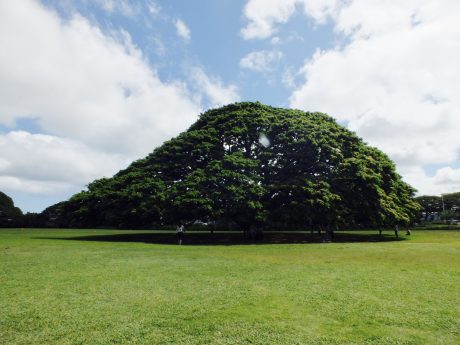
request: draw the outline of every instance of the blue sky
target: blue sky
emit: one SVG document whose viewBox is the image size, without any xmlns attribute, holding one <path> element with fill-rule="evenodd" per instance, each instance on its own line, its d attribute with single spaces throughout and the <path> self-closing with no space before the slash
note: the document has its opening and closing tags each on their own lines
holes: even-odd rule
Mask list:
<svg viewBox="0 0 460 345">
<path fill-rule="evenodd" d="M 455 90 L 460 89 L 460 73 L 456 63 L 460 58 L 460 6 L 447 0 L 376 1 L 352 0 L 167 0 L 128 1 L 124 0 L 20 0 L 0 3 L 0 190 L 11 196 L 23 211 L 38 211 L 81 190 L 94 179 L 112 175 L 132 161 L 145 155 L 165 140 L 188 128 L 201 111 L 235 101 L 260 101 L 270 105 L 326 112 L 389 155 L 406 181 L 418 189 L 420 194 L 438 194 L 460 190 L 460 162 L 459 157 L 460 103 Z"/>
<path fill-rule="evenodd" d="M 157 1 L 153 2 L 128 2 L 140 7 L 139 13 L 133 16 L 128 16 L 116 10 L 110 11 L 105 10 L 96 2 L 73 2 L 71 6 L 54 1 L 45 2 L 49 7 L 58 10 L 63 17 L 68 17 L 77 12 L 89 19 L 102 30 L 122 29 L 128 31 L 135 45 L 140 48 L 153 67 L 157 68 L 161 79 L 165 81 L 176 80 L 187 80 L 191 68 L 199 66 L 209 74 L 217 77 L 225 84 L 238 84 L 239 93 L 247 100 L 256 100 L 269 104 L 284 106 L 289 106 L 290 87 L 281 84 L 282 72 L 289 69 L 293 71 L 298 70 L 317 48 L 330 49 L 339 41 L 330 22 L 318 26 L 313 20 L 296 13 L 285 26 L 280 27 L 277 35 L 280 39 L 280 44 L 274 44 L 269 40 L 243 40 L 240 30 L 246 21 L 242 13 L 246 1 L 230 0 L 215 1 L 210 0 L 194 1 Z M 239 64 L 242 57 L 254 51 L 281 51 L 284 57 L 277 61 L 272 71 L 261 73 L 241 69 Z M 191 31 L 191 38 L 187 41 L 178 36 L 174 23 L 178 19 L 182 20 Z M 159 13 L 153 15 L 147 10 L 152 3 Z"/>
<path fill-rule="evenodd" d="M 134 16 L 127 16 L 121 12 L 104 10 L 97 2 L 72 2 L 72 6 L 54 1 L 45 2 L 50 8 L 58 10 L 62 17 L 68 17 L 77 12 L 89 19 L 102 30 L 122 29 L 128 31 L 133 41 L 142 51 L 153 67 L 157 68 L 161 79 L 165 81 L 178 80 L 187 80 L 191 68 L 198 66 L 206 70 L 209 75 L 217 76 L 225 84 L 235 84 L 245 100 L 257 100 L 272 105 L 288 106 L 291 87 L 282 84 L 282 73 L 288 70 L 295 71 L 302 67 L 305 60 L 312 56 L 316 49 L 332 49 L 340 40 L 334 33 L 332 24 L 327 22 L 319 25 L 312 19 L 297 13 L 284 25 L 279 28 L 276 37 L 280 38 L 280 43 L 274 44 L 269 40 L 244 40 L 240 31 L 246 21 L 242 12 L 246 2 L 242 0 L 163 1 L 159 0 L 154 2 L 128 2 L 140 7 L 139 13 Z M 253 51 L 279 51 L 284 55 L 274 65 L 272 70 L 260 73 L 240 68 L 240 59 Z M 178 19 L 182 20 L 191 31 L 191 40 L 185 40 L 178 36 L 174 23 Z M 159 12 L 153 16 L 147 9 L 152 3 Z"/>
</svg>

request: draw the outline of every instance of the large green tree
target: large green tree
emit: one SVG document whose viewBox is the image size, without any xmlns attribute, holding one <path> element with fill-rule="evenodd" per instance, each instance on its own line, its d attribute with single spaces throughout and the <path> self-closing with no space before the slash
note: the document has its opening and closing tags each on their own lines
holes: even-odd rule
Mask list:
<svg viewBox="0 0 460 345">
<path fill-rule="evenodd" d="M 376 226 L 409 223 L 416 217 L 419 207 L 413 199 L 414 189 L 402 181 L 390 159 L 380 151 L 367 145 L 353 133 L 338 124 L 328 115 L 266 106 L 259 103 L 237 103 L 206 112 L 185 132 L 165 143 L 145 158 L 135 162 L 112 178 L 95 181 L 84 191 L 52 209 L 61 225 L 86 226 L 147 227 L 164 224 L 191 223 L 198 220 L 206 222 L 212 221 L 235 225 L 242 229 L 267 226 L 282 228 L 317 226 Z"/>
</svg>

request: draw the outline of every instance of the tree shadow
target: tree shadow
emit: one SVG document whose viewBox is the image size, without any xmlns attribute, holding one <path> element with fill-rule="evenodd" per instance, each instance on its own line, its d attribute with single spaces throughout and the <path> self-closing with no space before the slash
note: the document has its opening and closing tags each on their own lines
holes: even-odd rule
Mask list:
<svg viewBox="0 0 460 345">
<path fill-rule="evenodd" d="M 336 232 L 334 238 L 325 235 L 313 234 L 309 232 L 264 232 L 262 238 L 255 240 L 245 237 L 242 232 L 214 232 L 213 234 L 209 232 L 198 232 L 190 231 L 185 234 L 183 238 L 182 245 L 248 245 L 271 244 L 302 244 L 325 243 L 344 243 L 377 242 L 390 242 L 407 240 L 405 236 L 396 237 L 392 234 L 371 234 L 357 231 L 355 232 Z M 177 235 L 173 232 L 147 232 L 138 233 L 134 232 L 132 233 L 89 235 L 66 237 L 61 236 L 51 237 L 33 237 L 37 239 L 67 240 L 76 241 L 117 242 L 135 242 L 157 244 L 178 245 L 178 240 Z"/>
</svg>

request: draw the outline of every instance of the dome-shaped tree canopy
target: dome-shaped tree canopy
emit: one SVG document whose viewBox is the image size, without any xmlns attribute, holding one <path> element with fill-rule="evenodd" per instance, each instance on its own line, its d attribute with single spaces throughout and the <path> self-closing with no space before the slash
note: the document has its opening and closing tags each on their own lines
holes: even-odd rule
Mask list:
<svg viewBox="0 0 460 345">
<path fill-rule="evenodd" d="M 377 149 L 367 145 L 353 133 L 338 124 L 328 115 L 266 106 L 259 103 L 237 103 L 206 112 L 185 132 L 163 144 L 145 158 L 136 161 L 113 177 L 100 179 L 90 184 L 88 189 L 45 211 L 58 217 L 61 226 L 92 226 L 147 227 L 163 224 L 176 224 L 180 222 L 208 221 L 233 222 L 244 228 L 254 225 L 287 228 L 329 224 L 353 226 L 379 226 L 409 222 L 417 215 L 418 205 L 413 199 L 414 189 L 404 182 L 395 171 L 395 166 L 387 156 Z"/>
</svg>

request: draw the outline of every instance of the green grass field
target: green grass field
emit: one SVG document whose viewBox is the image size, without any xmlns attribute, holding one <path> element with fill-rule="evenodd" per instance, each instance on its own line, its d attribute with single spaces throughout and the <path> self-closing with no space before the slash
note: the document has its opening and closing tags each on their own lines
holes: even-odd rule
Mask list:
<svg viewBox="0 0 460 345">
<path fill-rule="evenodd" d="M 460 344 L 460 231 L 414 231 L 409 239 L 395 241 L 388 233 L 381 242 L 377 236 L 362 232 L 356 235 L 339 233 L 336 243 L 318 243 L 310 234 L 266 235 L 265 244 L 249 245 L 240 243 L 238 234 L 225 235 L 187 234 L 184 246 L 171 245 L 175 239 L 169 234 L 144 231 L 86 230 L 0 230 L 0 344 Z M 237 245 L 227 245 L 231 236 Z"/>
</svg>

